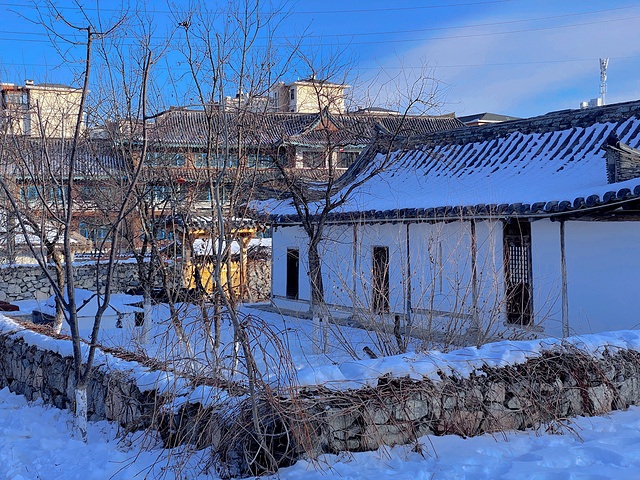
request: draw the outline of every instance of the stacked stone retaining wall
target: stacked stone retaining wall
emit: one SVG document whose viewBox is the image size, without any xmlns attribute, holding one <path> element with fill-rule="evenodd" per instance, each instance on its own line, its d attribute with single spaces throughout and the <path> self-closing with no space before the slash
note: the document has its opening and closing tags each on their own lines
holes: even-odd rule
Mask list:
<svg viewBox="0 0 640 480">
<path fill-rule="evenodd" d="M 264 260 L 252 260 L 250 259 L 247 266 L 248 286 L 248 296 L 247 300 L 251 302 L 264 302 L 269 300 L 271 295 L 271 263 L 270 259 Z"/>
<path fill-rule="evenodd" d="M 4 333 L 0 335 L 0 388 L 8 387 L 12 392 L 23 395 L 30 401 L 40 399 L 61 409 L 73 409 L 75 394 L 75 386 L 73 370 L 73 358 L 26 342 L 22 338 Z M 88 418 L 93 421 L 106 420 L 114 421 L 130 428 L 141 428 L 149 425 L 162 400 L 155 390 L 141 391 L 138 387 L 130 372 L 118 370 L 105 371 L 96 366 L 92 371 L 87 388 L 88 410 Z"/>
<path fill-rule="evenodd" d="M 47 277 L 38 265 L 14 265 L 0 267 L 0 300 L 9 302 L 20 300 L 31 299 L 35 297 L 46 298 L 54 294 Z M 251 260 L 247 265 L 249 301 L 256 302 L 269 300 L 271 289 L 271 269 L 269 260 Z M 106 278 L 106 270 L 101 267 L 100 276 L 96 276 L 96 265 L 92 263 L 87 262 L 75 265 L 76 287 L 93 291 L 97 291 L 97 287 L 104 285 Z M 139 280 L 137 264 L 133 262 L 117 263 L 112 285 L 113 292 L 123 292 L 132 286 L 139 285 Z M 48 273 L 55 279 L 55 271 L 51 266 Z M 158 277 L 156 284 L 161 286 L 161 281 Z"/>
<path fill-rule="evenodd" d="M 407 378 L 380 378 L 377 387 L 340 391 L 320 387 L 301 390 L 295 397 L 262 405 L 276 466 L 290 465 L 301 457 L 315 457 L 320 454 L 374 450 L 383 445 L 410 444 L 423 435 L 451 435 L 472 436 L 486 433 L 542 427 L 562 431 L 562 421 L 578 415 L 589 416 L 598 415 L 640 403 L 640 353 L 632 350 L 606 350 L 600 359 L 578 352 L 559 349 L 530 359 L 523 364 L 498 368 L 482 367 L 468 378 L 443 375 L 440 381 L 414 380 Z M 249 414 L 237 418 L 238 423 L 219 444 L 218 453 L 226 462 L 228 476 L 256 474 L 273 469 L 272 459 L 260 457 Z M 255 458 L 262 458 L 265 463 L 256 465 Z"/>
<path fill-rule="evenodd" d="M 49 281 L 40 267 L 36 265 L 15 265 L 0 267 L 0 300 L 12 302 L 11 301 L 31 299 L 37 296 L 45 298 L 54 294 Z M 96 265 L 92 263 L 80 263 L 75 265 L 76 287 L 93 291 L 97 291 L 97 286 L 102 286 L 106 280 L 106 270 L 101 267 L 100 276 L 96 275 Z M 112 283 L 114 292 L 122 292 L 131 286 L 138 284 L 138 272 L 136 263 L 117 263 Z M 51 266 L 48 273 L 55 279 L 55 269 Z"/>
</svg>

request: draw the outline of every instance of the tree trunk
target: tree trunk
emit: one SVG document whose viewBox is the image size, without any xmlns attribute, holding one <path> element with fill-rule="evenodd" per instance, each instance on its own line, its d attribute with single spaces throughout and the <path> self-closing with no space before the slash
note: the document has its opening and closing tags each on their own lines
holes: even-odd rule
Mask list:
<svg viewBox="0 0 640 480">
<path fill-rule="evenodd" d="M 328 334 L 328 321 L 329 317 L 328 310 L 325 300 L 320 257 L 318 251 L 318 240 L 312 239 L 309 243 L 308 257 L 309 267 L 309 273 L 311 292 L 311 299 L 310 312 L 312 316 L 312 354 L 318 354 L 322 352 L 328 353 L 329 349 Z"/>
<path fill-rule="evenodd" d="M 87 396 L 86 385 L 78 385 L 75 390 L 75 410 L 74 421 L 76 429 L 76 434 L 80 440 L 87 444 Z"/>
<path fill-rule="evenodd" d="M 58 252 L 54 252 L 52 256 L 56 272 L 56 281 L 59 289 L 63 293 L 65 285 L 65 280 L 63 262 L 61 254 Z M 56 297 L 56 311 L 54 323 L 52 327 L 55 333 L 60 334 L 64 321 L 64 308 L 60 298 Z"/>
</svg>

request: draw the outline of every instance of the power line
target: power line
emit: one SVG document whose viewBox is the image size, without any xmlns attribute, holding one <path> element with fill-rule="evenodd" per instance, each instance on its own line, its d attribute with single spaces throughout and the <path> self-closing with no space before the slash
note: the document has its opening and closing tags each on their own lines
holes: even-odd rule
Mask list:
<svg viewBox="0 0 640 480">
<path fill-rule="evenodd" d="M 640 16 L 631 16 L 623 18 L 579 23 L 566 25 L 542 27 L 526 29 L 497 32 L 491 32 L 472 34 L 446 36 L 425 38 L 405 39 L 395 39 L 380 41 L 349 42 L 349 45 L 366 45 L 375 44 L 398 43 L 423 42 L 425 41 L 451 39 L 472 38 L 520 33 L 525 33 L 537 31 L 545 31 L 559 29 L 593 25 L 632 20 L 640 18 Z"/>
<path fill-rule="evenodd" d="M 508 3 L 512 3 L 519 0 L 484 0 L 486 1 L 458 3 L 439 5 L 427 5 L 408 7 L 395 7 L 372 9 L 329 10 L 305 11 L 265 12 L 265 15 L 282 15 L 286 16 L 290 15 L 311 14 L 336 14 L 347 13 L 352 14 L 400 11 L 404 11 L 447 8 L 465 7 L 491 4 Z M 119 14 L 123 9 L 91 8 L 84 8 L 83 6 L 82 11 L 114 12 Z M 0 3 L 0 6 L 20 8 L 26 8 L 35 9 L 35 5 L 24 5 L 4 3 Z M 59 10 L 71 10 L 80 13 L 81 9 L 76 7 L 55 6 Z M 174 14 L 179 12 L 168 10 L 154 10 L 146 13 L 157 13 Z"/>
<path fill-rule="evenodd" d="M 474 38 L 521 33 L 525 33 L 539 31 L 546 31 L 560 29 L 594 25 L 640 19 L 640 16 L 629 16 L 629 17 L 571 24 L 542 27 L 498 32 L 489 32 L 472 34 L 456 35 L 422 38 L 378 40 L 354 42 L 348 42 L 348 46 L 361 45 L 366 45 L 396 43 L 408 43 L 423 42 L 435 40 Z M 40 43 L 49 43 L 49 40 L 27 39 L 0 38 L 0 41 L 16 42 L 17 41 L 22 42 L 26 41 Z M 167 46 L 164 44 L 152 44 L 151 47 L 162 47 Z M 123 43 L 124 46 L 136 46 L 139 44 L 127 43 Z M 307 47 L 312 46 L 309 44 L 300 46 Z M 275 45 L 287 45 L 283 43 Z"/>
<path fill-rule="evenodd" d="M 402 30 L 375 32 L 363 32 L 336 34 L 308 34 L 304 37 L 319 38 L 331 38 L 346 37 L 350 38 L 358 36 L 368 36 L 389 35 L 435 31 L 464 29 L 514 24 L 550 20 L 605 13 L 638 8 L 640 4 L 628 6 L 572 13 L 550 16 L 538 17 L 483 23 L 460 25 L 440 27 L 433 27 L 420 29 Z M 37 32 L 14 31 L 0 30 L 0 34 L 23 35 L 30 35 L 47 36 L 47 33 Z M 156 36 L 155 39 L 168 39 L 168 36 Z M 275 36 L 270 39 L 281 39 L 287 37 L 279 36 Z M 124 38 L 130 38 L 130 35 L 123 35 Z"/>
<path fill-rule="evenodd" d="M 579 12 L 552 16 L 538 17 L 524 19 L 508 20 L 497 22 L 483 23 L 463 25 L 439 27 L 433 27 L 421 29 L 403 30 L 380 32 L 354 33 L 344 34 L 338 34 L 304 35 L 308 37 L 349 37 L 375 35 L 400 34 L 405 33 L 416 33 L 429 31 L 448 30 L 494 26 L 549 20 L 589 15 L 636 8 L 640 7 L 640 3 L 636 5 L 583 12 Z"/>
<path fill-rule="evenodd" d="M 522 66 L 531 65 L 572 63 L 593 62 L 599 60 L 596 58 L 566 58 L 568 59 L 542 60 L 518 62 L 503 62 L 489 63 L 467 64 L 435 64 L 433 68 L 464 68 L 501 67 Z M 393 67 L 375 66 L 377 67 L 357 67 L 356 70 L 412 70 L 421 69 L 424 67 L 413 67 L 409 66 Z M 5 62 L 4 66 L 13 68 L 36 67 L 46 67 L 53 68 L 57 66 L 52 64 L 28 63 L 13 63 L 9 64 Z M 155 66 L 152 70 L 171 70 L 182 69 L 187 72 L 189 67 L 174 66 L 176 67 L 167 67 Z M 635 59 L 640 58 L 640 55 L 610 57 L 611 60 L 618 60 Z"/>
</svg>

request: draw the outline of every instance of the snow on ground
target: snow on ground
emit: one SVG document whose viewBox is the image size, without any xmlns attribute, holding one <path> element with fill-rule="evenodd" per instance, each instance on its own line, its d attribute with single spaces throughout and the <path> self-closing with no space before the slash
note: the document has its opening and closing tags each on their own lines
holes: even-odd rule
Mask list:
<svg viewBox="0 0 640 480">
<path fill-rule="evenodd" d="M 24 397 L 10 393 L 7 387 L 0 391 L 0 479 L 7 480 L 72 480 L 142 479 L 149 473 L 148 479 L 159 478 L 162 467 L 175 466 L 169 451 L 155 450 L 141 451 L 142 439 L 130 437 L 121 442 L 117 439 L 118 427 L 110 422 L 89 422 L 87 445 L 72 437 L 72 416 L 70 412 L 36 402 L 29 405 Z M 171 473 L 169 469 L 165 478 L 169 480 L 182 478 Z M 211 478 L 205 475 L 190 475 L 190 479 Z"/>
<path fill-rule="evenodd" d="M 548 480 L 581 479 L 637 479 L 640 475 L 640 407 L 631 407 L 628 411 L 614 412 L 608 417 L 579 418 L 569 425 L 577 434 L 567 433 L 560 435 L 531 432 L 511 432 L 504 435 L 486 435 L 466 439 L 455 436 L 427 436 L 420 439 L 421 453 L 417 453 L 414 446 L 402 446 L 355 454 L 325 455 L 316 465 L 303 460 L 279 473 L 281 480 L 354 480 L 375 478 L 416 480 L 441 479 L 531 479 Z M 190 458 L 190 466 L 177 473 L 181 458 L 172 452 L 155 449 L 140 451 L 141 439 L 129 437 L 124 442 L 117 438 L 118 428 L 109 422 L 89 422 L 89 441 L 86 445 L 71 436 L 72 415 L 68 412 L 36 403 L 29 405 L 22 396 L 13 395 L 7 388 L 0 391 L 0 478 L 4 480 L 112 480 L 169 479 L 193 480 L 216 479 L 215 474 L 203 472 L 197 457 Z"/>
<path fill-rule="evenodd" d="M 578 434 L 551 435 L 543 432 L 516 432 L 465 439 L 453 436 L 437 437 L 431 436 L 420 438 L 420 454 L 409 446 L 384 448 L 376 452 L 324 456 L 318 465 L 303 461 L 280 472 L 281 479 L 362 479 L 374 477 L 408 479 L 571 479 L 640 478 L 640 408 L 634 407 L 626 412 L 613 412 L 609 418 L 580 418 L 568 426 Z M 88 446 L 71 438 L 72 414 L 37 403 L 28 406 L 23 397 L 14 395 L 5 389 L 0 392 L 0 479 L 16 480 L 39 479 L 117 479 L 162 478 L 199 479 L 216 477 L 202 471 L 197 456 L 189 459 L 191 467 L 176 475 L 182 457 L 159 448 L 141 451 L 142 440 L 129 437 L 123 443 L 117 438 L 118 428 L 109 422 L 90 423 Z M 264 373 L 277 377 L 286 369 L 277 370 L 279 347 L 290 350 L 298 383 L 328 383 L 339 388 L 364 385 L 383 374 L 430 376 L 439 369 L 454 370 L 465 376 L 484 364 L 499 365 L 518 362 L 558 345 L 560 341 L 551 339 L 490 344 L 480 348 L 467 348 L 446 353 L 418 352 L 372 360 L 362 358 L 362 347 L 383 348 L 375 333 L 347 327 L 332 328 L 330 342 L 335 346 L 329 355 L 311 355 L 311 321 L 270 314 L 243 305 L 241 312 L 257 344 L 262 345 L 257 361 Z M 636 332 L 613 332 L 573 338 L 569 343 L 597 354 L 604 345 L 640 348 L 640 334 Z M 154 306 L 154 342 L 149 346 L 134 345 L 157 357 L 174 347 L 166 306 Z M 199 316 L 196 307 L 183 305 L 181 312 L 189 333 L 202 354 L 202 324 L 193 320 Z M 125 329 L 105 329 L 101 340 L 112 345 L 135 343 L 136 332 Z M 232 339 L 230 327 L 224 326 L 223 341 L 228 356 Z M 29 342 L 39 342 L 34 332 L 19 332 Z M 35 301 L 18 302 L 24 310 L 38 306 Z M 12 321 L 3 319 L 3 328 L 16 328 Z M 63 341 L 51 339 L 43 342 L 50 347 Z M 95 359 L 100 363 L 114 362 L 106 357 Z"/>
</svg>

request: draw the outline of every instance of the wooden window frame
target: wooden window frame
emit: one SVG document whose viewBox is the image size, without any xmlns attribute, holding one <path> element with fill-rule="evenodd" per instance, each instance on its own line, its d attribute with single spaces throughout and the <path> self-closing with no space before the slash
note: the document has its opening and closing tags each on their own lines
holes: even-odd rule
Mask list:
<svg viewBox="0 0 640 480">
<path fill-rule="evenodd" d="M 527 219 L 511 219 L 504 223 L 503 235 L 504 255 L 505 294 L 506 314 L 506 323 L 510 325 L 528 326 L 533 324 L 533 281 L 531 235 L 531 222 Z"/>
</svg>

